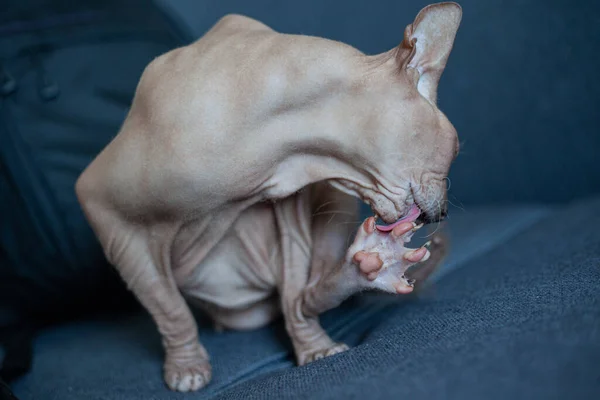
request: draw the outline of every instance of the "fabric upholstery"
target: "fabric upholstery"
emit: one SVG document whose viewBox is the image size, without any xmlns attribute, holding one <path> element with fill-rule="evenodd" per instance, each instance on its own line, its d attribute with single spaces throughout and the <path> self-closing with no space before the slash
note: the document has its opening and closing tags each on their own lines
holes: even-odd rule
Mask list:
<svg viewBox="0 0 600 400">
<path fill-rule="evenodd" d="M 600 205 L 598 198 L 558 210 L 528 209 L 538 218 L 516 228 L 526 209 L 517 207 L 467 211 L 456 216 L 452 239 L 455 247 L 446 265 L 456 263 L 453 272 L 443 275 L 417 298 L 402 298 L 372 294 L 359 295 L 323 317 L 324 326 L 336 338 L 355 346 L 349 351 L 302 368 L 294 367 L 290 345 L 280 321 L 258 331 L 214 333 L 205 319 L 199 314 L 200 334 L 213 359 L 214 381 L 202 392 L 184 395 L 190 399 L 319 398 L 363 397 L 376 398 L 470 399 L 491 398 L 575 398 L 600 393 L 596 366 L 600 358 L 600 240 L 595 230 L 600 218 L 589 214 Z M 132 315 L 112 315 L 62 326 L 45 333 L 36 343 L 34 372 L 14 386 L 19 399 L 162 399 L 185 398 L 166 390 L 161 379 L 162 353 L 158 333 L 144 312 Z M 461 233 L 461 227 L 479 226 L 488 225 L 470 237 Z M 478 243 L 489 243 L 477 252 L 469 248 Z M 482 215 L 498 215 L 486 219 Z"/>
</svg>

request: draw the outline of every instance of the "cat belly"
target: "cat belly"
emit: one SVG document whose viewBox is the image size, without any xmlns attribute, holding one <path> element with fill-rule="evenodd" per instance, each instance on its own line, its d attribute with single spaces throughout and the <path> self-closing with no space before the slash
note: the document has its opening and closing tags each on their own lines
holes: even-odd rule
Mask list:
<svg viewBox="0 0 600 400">
<path fill-rule="evenodd" d="M 280 263 L 279 240 L 272 209 L 269 205 L 257 205 L 244 212 L 236 222 L 230 231 L 187 276 L 179 278 L 177 284 L 191 305 L 196 305 L 210 315 L 218 326 L 234 329 L 251 329 L 262 326 L 271 321 L 279 315 L 279 303 L 276 293 L 276 284 Z"/>
</svg>

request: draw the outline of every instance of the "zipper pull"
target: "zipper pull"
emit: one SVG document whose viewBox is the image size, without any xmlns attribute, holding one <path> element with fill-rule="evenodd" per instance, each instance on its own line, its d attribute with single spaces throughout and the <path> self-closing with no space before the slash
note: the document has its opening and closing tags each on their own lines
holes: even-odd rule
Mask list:
<svg viewBox="0 0 600 400">
<path fill-rule="evenodd" d="M 11 74 L 0 64 L 0 95 L 6 97 L 10 95 L 16 91 L 17 87 L 17 82 Z"/>
<path fill-rule="evenodd" d="M 32 63 L 37 72 L 37 90 L 42 101 L 48 102 L 57 98 L 60 93 L 59 85 L 49 77 L 49 75 L 44 66 L 41 53 L 43 48 L 38 49 L 33 49 L 31 56 Z"/>
<path fill-rule="evenodd" d="M 56 99 L 60 93 L 60 90 L 57 83 L 48 79 L 45 74 L 42 78 L 42 82 L 39 88 L 38 87 L 38 92 L 43 101 L 50 101 Z"/>
<path fill-rule="evenodd" d="M 57 98 L 60 92 L 60 90 L 57 83 L 50 78 L 48 74 L 43 65 L 41 60 L 39 60 L 38 69 L 38 93 L 43 101 L 49 102 Z"/>
</svg>

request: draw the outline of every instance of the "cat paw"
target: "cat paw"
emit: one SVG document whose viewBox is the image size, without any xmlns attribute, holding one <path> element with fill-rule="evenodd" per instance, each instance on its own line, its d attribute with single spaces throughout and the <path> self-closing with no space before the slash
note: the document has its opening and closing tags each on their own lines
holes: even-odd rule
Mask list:
<svg viewBox="0 0 600 400">
<path fill-rule="evenodd" d="M 343 343 L 336 343 L 329 347 L 315 350 L 307 351 L 300 355 L 299 360 L 299 365 L 304 365 L 326 357 L 343 352 L 349 349 L 347 345 Z"/>
<path fill-rule="evenodd" d="M 204 387 L 210 382 L 212 374 L 212 369 L 208 359 L 200 350 L 195 354 L 188 354 L 184 355 L 180 354 L 176 356 L 171 354 L 167 354 L 167 360 L 164 366 L 164 380 L 166 384 L 171 390 L 181 392 L 187 392 L 196 391 Z"/>
<path fill-rule="evenodd" d="M 414 280 L 406 277 L 405 272 L 412 266 L 417 263 L 426 261 L 431 255 L 427 247 L 432 243 L 428 243 L 417 249 L 406 248 L 405 243 L 409 242 L 416 231 L 423 226 L 412 222 L 406 222 L 398 225 L 390 232 L 380 232 L 375 227 L 375 219 L 371 217 L 366 219 L 359 229 L 352 245 L 349 250 L 352 262 L 357 266 L 362 276 L 369 282 L 367 286 L 377 288 L 389 292 L 403 294 L 409 293 L 413 291 Z"/>
</svg>

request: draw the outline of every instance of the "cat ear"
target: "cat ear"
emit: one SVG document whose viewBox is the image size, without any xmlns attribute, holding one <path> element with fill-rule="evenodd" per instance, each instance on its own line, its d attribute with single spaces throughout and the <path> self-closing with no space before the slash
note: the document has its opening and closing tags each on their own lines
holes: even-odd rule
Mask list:
<svg viewBox="0 0 600 400">
<path fill-rule="evenodd" d="M 420 94 L 435 104 L 437 97 L 437 86 L 450 54 L 462 17 L 462 8 L 455 2 L 446 2 L 429 5 L 421 10 L 412 24 L 407 26 L 404 33 L 404 40 L 400 45 L 397 54 L 397 61 L 401 68 L 410 68 L 418 71 L 417 87 Z"/>
</svg>

